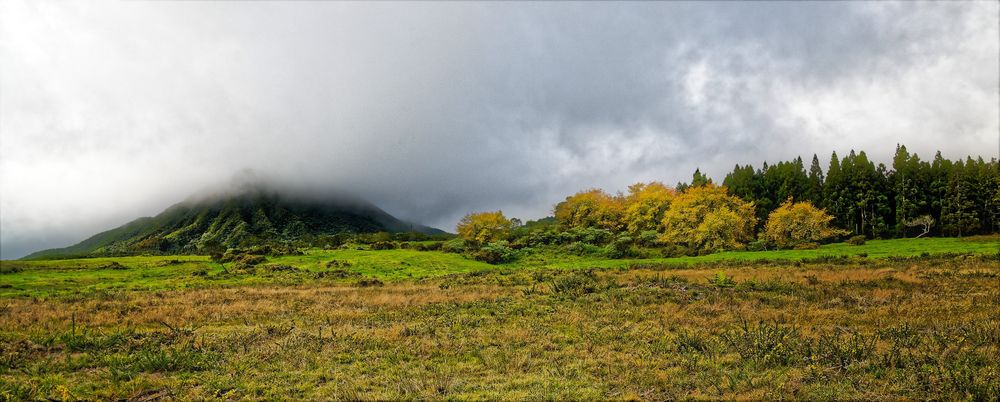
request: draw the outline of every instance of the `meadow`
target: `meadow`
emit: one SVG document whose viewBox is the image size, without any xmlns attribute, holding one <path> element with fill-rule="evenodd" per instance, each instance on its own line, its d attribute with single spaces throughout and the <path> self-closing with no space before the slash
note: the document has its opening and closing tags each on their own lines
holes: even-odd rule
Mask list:
<svg viewBox="0 0 1000 402">
<path fill-rule="evenodd" d="M 696 257 L 611 260 L 543 251 L 509 264 L 492 265 L 437 251 L 336 249 L 273 258 L 245 271 L 198 256 L 149 256 L 33 261 L 0 262 L 0 399 L 290 399 L 676 399 L 680 398 L 805 399 L 953 399 L 996 400 L 1000 393 L 1000 242 L 994 237 L 968 240 L 937 238 L 870 241 L 863 245 L 829 244 L 813 250 L 720 253 Z"/>
</svg>

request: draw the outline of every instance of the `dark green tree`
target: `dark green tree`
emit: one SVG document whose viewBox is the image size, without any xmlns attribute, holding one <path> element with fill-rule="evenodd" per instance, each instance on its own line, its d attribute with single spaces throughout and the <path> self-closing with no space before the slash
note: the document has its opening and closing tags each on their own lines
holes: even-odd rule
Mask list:
<svg viewBox="0 0 1000 402">
<path fill-rule="evenodd" d="M 816 154 L 814 154 L 810 166 L 808 177 L 805 199 L 811 202 L 815 205 L 822 205 L 824 178 L 824 174 L 820 165 L 820 163 Z"/>
<path fill-rule="evenodd" d="M 941 201 L 942 206 L 941 213 L 941 220 L 943 228 L 946 234 L 960 236 L 967 235 L 975 232 L 979 227 L 978 215 L 976 209 L 976 199 L 974 175 L 970 175 L 968 164 L 960 161 L 952 165 L 944 197 Z"/>
</svg>

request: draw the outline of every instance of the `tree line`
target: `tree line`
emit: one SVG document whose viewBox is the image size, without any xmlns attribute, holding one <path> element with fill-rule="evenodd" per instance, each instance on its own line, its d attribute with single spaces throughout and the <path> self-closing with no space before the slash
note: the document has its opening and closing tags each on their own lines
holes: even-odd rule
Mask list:
<svg viewBox="0 0 1000 402">
<path fill-rule="evenodd" d="M 588 244 L 606 245 L 608 254 L 627 254 L 632 247 L 662 247 L 678 249 L 677 255 L 739 249 L 808 248 L 829 240 L 854 236 L 856 242 L 867 238 L 914 237 L 929 235 L 963 236 L 998 232 L 1000 228 L 1000 168 L 996 159 L 986 162 L 982 158 L 951 161 L 943 158 L 939 151 L 932 161 L 924 161 L 901 145 L 896 150 L 891 167 L 872 162 L 864 152 L 852 152 L 840 159 L 835 151 L 825 172 L 815 154 L 807 171 L 801 157 L 755 168 L 751 165 L 736 165 L 720 185 L 696 169 L 690 183 L 679 183 L 672 188 L 659 182 L 639 183 L 629 186 L 627 193 L 610 194 L 600 189 L 588 189 L 570 196 L 553 207 L 553 217 L 523 225 L 516 219 L 508 219 L 499 211 L 468 214 L 457 226 L 458 234 L 472 247 L 490 250 L 527 247 L 543 244 L 566 244 L 580 248 Z"/>
<path fill-rule="evenodd" d="M 762 219 L 788 198 L 807 201 L 824 209 L 833 216 L 833 226 L 873 238 L 910 237 L 920 235 L 964 236 L 977 234 L 996 233 L 1000 228 L 1000 166 L 995 158 L 987 162 L 980 158 L 953 161 L 943 158 L 939 151 L 931 161 L 922 160 L 916 153 L 909 153 L 904 145 L 898 145 L 890 167 L 871 161 L 864 151 L 856 153 L 852 151 L 842 159 L 833 151 L 827 170 L 823 170 L 815 154 L 807 171 L 801 157 L 756 169 L 750 165 L 737 165 L 725 178 L 722 183 L 730 193 L 755 204 L 757 218 Z M 700 173 L 696 172 L 693 183 L 698 181 Z"/>
</svg>

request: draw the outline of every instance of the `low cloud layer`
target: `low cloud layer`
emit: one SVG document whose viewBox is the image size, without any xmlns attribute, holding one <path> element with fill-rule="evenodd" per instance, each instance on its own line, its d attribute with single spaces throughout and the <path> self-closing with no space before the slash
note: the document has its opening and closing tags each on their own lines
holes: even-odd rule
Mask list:
<svg viewBox="0 0 1000 402">
<path fill-rule="evenodd" d="M 527 219 L 544 216 L 562 197 L 586 187 L 622 190 L 633 181 L 686 181 L 697 166 L 719 180 L 736 163 L 755 163 L 861 148 L 885 162 L 898 142 L 928 158 L 939 148 L 947 157 L 996 156 L 1000 126 L 998 3 L 994 2 L 636 3 L 70 2 L 0 1 L 0 255 L 12 259 L 42 248 L 67 245 L 140 216 L 148 216 L 247 167 L 302 186 L 349 189 L 398 217 L 448 229 L 468 211 L 496 209 Z"/>
</svg>

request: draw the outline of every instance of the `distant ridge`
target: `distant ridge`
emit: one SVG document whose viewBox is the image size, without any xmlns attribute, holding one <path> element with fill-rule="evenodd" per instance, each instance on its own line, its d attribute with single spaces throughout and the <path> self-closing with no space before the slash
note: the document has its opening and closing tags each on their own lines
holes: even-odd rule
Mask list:
<svg viewBox="0 0 1000 402">
<path fill-rule="evenodd" d="M 154 217 L 142 217 L 116 228 L 100 233 L 72 246 L 38 251 L 22 259 L 66 258 L 82 256 L 175 253 L 194 253 L 206 247 L 239 247 L 302 240 L 317 236 L 345 233 L 400 232 L 414 232 L 428 234 L 442 234 L 441 230 L 400 220 L 367 201 L 343 195 L 307 195 L 271 189 L 259 183 L 240 183 L 228 192 L 205 197 L 194 197 L 170 207 Z"/>
</svg>

